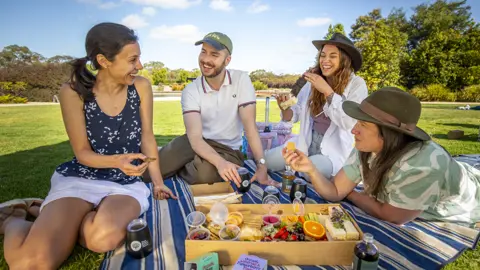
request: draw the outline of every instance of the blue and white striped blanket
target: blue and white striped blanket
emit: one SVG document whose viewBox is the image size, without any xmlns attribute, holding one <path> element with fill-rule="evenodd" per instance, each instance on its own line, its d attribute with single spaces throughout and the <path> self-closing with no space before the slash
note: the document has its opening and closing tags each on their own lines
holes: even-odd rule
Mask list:
<svg viewBox="0 0 480 270">
<path fill-rule="evenodd" d="M 342 206 L 348 211 L 357 222 L 363 231 L 373 234 L 377 246 L 381 252 L 379 265 L 381 269 L 438 269 L 453 261 L 467 249 L 472 249 L 476 247 L 480 233 L 476 230 L 453 224 L 433 222 L 415 221 L 402 226 L 394 225 L 377 219 L 367 215 L 358 208 L 346 202 L 342 202 Z M 187 226 L 184 220 L 190 212 L 195 211 L 192 196 L 188 184 L 178 177 L 165 180 L 166 185 L 178 196 L 179 200 L 156 200 L 150 199 L 151 207 L 142 217 L 147 221 L 153 238 L 154 252 L 144 259 L 139 260 L 131 258 L 127 255 L 123 246 L 114 251 L 107 253 L 101 265 L 101 270 L 126 269 L 156 269 L 168 270 L 183 269 L 185 258 L 185 240 L 187 233 Z M 255 183 L 247 194 L 243 195 L 243 203 L 252 204 L 261 203 L 264 186 Z M 344 266 L 269 266 L 269 269 L 348 269 Z M 308 197 L 306 203 L 329 203 L 318 196 L 311 185 L 307 193 Z M 281 194 L 281 203 L 290 203 L 288 194 Z M 247 161 L 245 166 L 253 173 L 255 169 L 253 162 Z M 281 181 L 281 176 L 277 174 L 269 174 L 274 180 Z M 152 185 L 148 184 L 151 190 Z"/>
</svg>

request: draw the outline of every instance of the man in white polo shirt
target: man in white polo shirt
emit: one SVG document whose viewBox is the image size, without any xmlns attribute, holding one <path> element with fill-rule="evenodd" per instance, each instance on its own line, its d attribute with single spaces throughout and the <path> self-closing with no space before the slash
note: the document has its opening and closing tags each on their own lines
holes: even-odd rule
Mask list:
<svg viewBox="0 0 480 270">
<path fill-rule="evenodd" d="M 256 97 L 254 88 L 247 72 L 225 69 L 230 62 L 233 45 L 229 37 L 219 32 L 213 32 L 208 34 L 194 45 L 203 45 L 198 60 L 202 75 L 186 86 L 182 93 L 181 101 L 186 134 L 173 140 L 159 151 L 161 171 L 165 179 L 176 173 L 190 184 L 201 184 L 223 181 L 234 181 L 239 187 L 240 179 L 236 169 L 243 165 L 243 155 L 239 149 L 242 144 L 242 134 L 243 128 L 257 163 L 257 173 L 252 177 L 252 181 L 256 180 L 262 183 L 267 183 L 268 177 L 261 143 L 256 124 Z"/>
</svg>

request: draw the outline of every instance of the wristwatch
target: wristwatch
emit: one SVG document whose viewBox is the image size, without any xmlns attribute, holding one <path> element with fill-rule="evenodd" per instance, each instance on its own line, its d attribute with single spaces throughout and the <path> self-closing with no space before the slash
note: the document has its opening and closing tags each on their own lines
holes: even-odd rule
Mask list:
<svg viewBox="0 0 480 270">
<path fill-rule="evenodd" d="M 258 164 L 262 165 L 265 165 L 266 162 L 264 158 L 262 158 L 257 162 L 257 166 Z"/>
</svg>

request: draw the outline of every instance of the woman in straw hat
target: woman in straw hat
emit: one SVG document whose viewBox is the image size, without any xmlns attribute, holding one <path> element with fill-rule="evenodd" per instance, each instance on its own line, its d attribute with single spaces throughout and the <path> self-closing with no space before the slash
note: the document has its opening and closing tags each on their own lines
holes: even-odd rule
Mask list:
<svg viewBox="0 0 480 270">
<path fill-rule="evenodd" d="M 480 171 L 469 165 L 454 160 L 444 148 L 432 141 L 427 133 L 417 127 L 421 112 L 421 103 L 417 98 L 397 88 L 387 87 L 372 94 L 360 103 L 347 101 L 342 106 L 345 113 L 351 117 L 358 120 L 351 133 L 355 136 L 355 148 L 342 168 L 332 181 L 329 181 L 319 173 L 310 159 L 300 151 L 283 151 L 284 158 L 295 170 L 306 173 L 310 178 L 317 192 L 324 198 L 330 201 L 338 201 L 346 198 L 370 215 L 397 224 L 403 224 L 418 217 L 428 220 L 450 221 L 467 224 L 471 226 L 480 221 Z M 364 193 L 359 193 L 353 190 L 362 181 L 364 185 Z"/>
<path fill-rule="evenodd" d="M 353 148 L 353 137 L 350 132 L 356 121 L 345 114 L 341 109 L 342 103 L 347 100 L 360 102 L 367 97 L 368 93 L 365 81 L 354 73 L 360 69 L 362 64 L 362 56 L 349 39 L 341 34 L 335 33 L 330 40 L 316 40 L 312 42 L 319 52 L 316 67 L 310 72 L 305 73 L 304 77 L 307 82 L 301 90 L 298 96 L 298 102 L 293 106 L 286 108 L 282 105 L 290 98 L 285 95 L 277 96 L 277 101 L 281 109 L 282 121 L 300 122 L 300 131 L 298 136 L 291 139 L 298 149 L 309 156 L 319 171 L 326 177 L 330 177 L 338 172 Z M 266 151 L 265 156 L 267 167 L 276 172 L 285 168 L 285 163 L 281 153 L 283 146 Z"/>
</svg>

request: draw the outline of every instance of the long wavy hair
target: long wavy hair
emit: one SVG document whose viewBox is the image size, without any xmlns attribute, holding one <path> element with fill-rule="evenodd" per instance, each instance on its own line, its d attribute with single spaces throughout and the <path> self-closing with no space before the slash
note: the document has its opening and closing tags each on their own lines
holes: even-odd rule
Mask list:
<svg viewBox="0 0 480 270">
<path fill-rule="evenodd" d="M 350 57 L 343 49 L 339 48 L 340 54 L 340 65 L 338 69 L 329 80 L 322 74 L 319 61 L 320 57 L 323 47 L 319 51 L 316 57 L 316 63 L 314 67 L 311 72 L 315 73 L 322 76 L 337 94 L 342 95 L 349 81 L 351 74 L 353 71 L 352 62 Z M 325 95 L 315 89 L 312 84 L 309 100 L 309 104 L 312 116 L 318 115 L 323 109 L 324 104 L 326 103 L 326 99 Z"/>
</svg>

